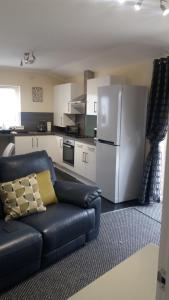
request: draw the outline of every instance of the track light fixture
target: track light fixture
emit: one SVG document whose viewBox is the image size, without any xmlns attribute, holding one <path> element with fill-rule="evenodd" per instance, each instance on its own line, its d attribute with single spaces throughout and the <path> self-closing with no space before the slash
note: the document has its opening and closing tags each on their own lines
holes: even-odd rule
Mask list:
<svg viewBox="0 0 169 300">
<path fill-rule="evenodd" d="M 140 11 L 142 7 L 143 1 L 144 0 L 137 0 L 134 6 L 135 11 Z"/>
<path fill-rule="evenodd" d="M 160 7 L 162 11 L 163 15 L 163 16 L 167 16 L 169 13 L 169 8 L 168 1 L 166 0 L 160 0 Z"/>
<path fill-rule="evenodd" d="M 159 0 L 160 4 L 160 7 L 162 11 L 162 15 L 165 16 L 169 15 L 169 0 Z M 134 9 L 136 11 L 140 11 L 142 7 L 143 3 L 144 0 L 135 0 Z M 128 4 L 126 3 L 131 1 L 127 0 L 118 0 L 118 1 L 121 5 L 125 3 Z"/>
<path fill-rule="evenodd" d="M 23 64 L 33 64 L 34 63 L 36 58 L 33 52 L 33 51 L 29 52 L 25 52 L 23 58 L 24 59 L 21 59 L 20 65 L 22 68 Z"/>
</svg>

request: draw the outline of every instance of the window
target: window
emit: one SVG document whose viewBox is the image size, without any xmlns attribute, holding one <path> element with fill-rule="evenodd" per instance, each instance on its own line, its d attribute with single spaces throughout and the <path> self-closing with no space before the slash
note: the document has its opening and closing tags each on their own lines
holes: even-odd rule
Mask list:
<svg viewBox="0 0 169 300">
<path fill-rule="evenodd" d="M 21 124 L 21 108 L 20 93 L 20 89 L 19 87 L 11 86 L 0 86 L 0 127 L 3 129 L 8 129 L 9 127 L 20 126 Z"/>
</svg>

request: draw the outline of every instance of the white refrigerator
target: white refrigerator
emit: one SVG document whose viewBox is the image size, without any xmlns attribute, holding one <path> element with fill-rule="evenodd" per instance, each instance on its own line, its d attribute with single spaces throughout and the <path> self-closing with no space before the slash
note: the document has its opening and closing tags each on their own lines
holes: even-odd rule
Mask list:
<svg viewBox="0 0 169 300">
<path fill-rule="evenodd" d="M 100 87 L 98 93 L 98 108 L 97 131 L 96 156 L 96 183 L 101 188 L 103 197 L 115 203 L 118 203 L 138 198 L 141 186 L 143 167 L 144 160 L 145 142 L 146 119 L 147 107 L 147 98 L 148 90 L 146 87 L 113 85 L 112 86 Z"/>
</svg>

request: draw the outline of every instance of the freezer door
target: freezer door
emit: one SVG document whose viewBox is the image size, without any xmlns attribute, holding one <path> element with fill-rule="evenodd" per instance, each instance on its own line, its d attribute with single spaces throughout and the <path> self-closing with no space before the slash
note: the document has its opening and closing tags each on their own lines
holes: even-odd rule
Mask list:
<svg viewBox="0 0 169 300">
<path fill-rule="evenodd" d="M 121 111 L 122 91 L 122 87 L 118 85 L 112 85 L 114 86 L 100 87 L 98 90 L 98 115 L 97 134 L 97 138 L 101 140 L 105 140 L 107 141 L 114 142 L 115 145 L 120 145 L 120 139 L 121 117 Z"/>
<path fill-rule="evenodd" d="M 115 203 L 119 203 L 119 150 L 120 146 L 114 146 L 107 144 L 97 142 L 96 149 L 96 181 L 97 185 L 101 188 L 102 192 L 102 196 L 111 201 Z"/>
</svg>

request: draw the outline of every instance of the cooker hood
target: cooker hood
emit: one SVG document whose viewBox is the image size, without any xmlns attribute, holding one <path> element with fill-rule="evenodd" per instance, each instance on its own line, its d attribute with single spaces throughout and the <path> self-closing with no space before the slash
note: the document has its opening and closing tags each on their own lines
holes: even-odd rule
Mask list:
<svg viewBox="0 0 169 300">
<path fill-rule="evenodd" d="M 85 114 L 86 107 L 87 95 L 87 80 L 93 78 L 94 78 L 94 72 L 90 70 L 86 70 L 85 72 L 84 70 L 84 93 L 81 95 L 71 100 L 70 103 L 72 107 L 75 112 L 75 113 L 80 114 Z"/>
</svg>

